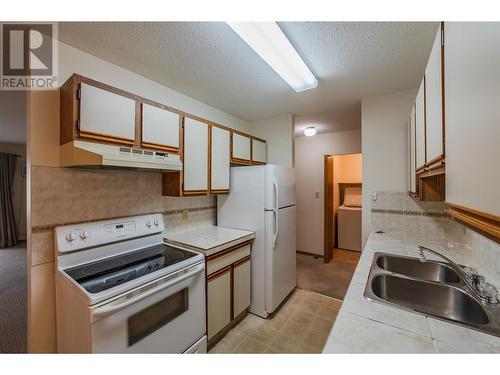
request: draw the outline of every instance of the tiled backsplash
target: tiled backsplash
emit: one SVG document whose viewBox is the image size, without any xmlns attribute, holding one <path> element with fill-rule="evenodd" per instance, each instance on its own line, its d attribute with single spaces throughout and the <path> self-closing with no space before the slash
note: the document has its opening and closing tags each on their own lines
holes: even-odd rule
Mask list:
<svg viewBox="0 0 500 375">
<path fill-rule="evenodd" d="M 381 231 L 398 234 L 409 239 L 421 239 L 427 242 L 444 242 L 458 254 L 465 264 L 481 270 L 484 275 L 496 285 L 500 287 L 500 245 L 450 218 L 444 211 L 444 202 L 419 202 L 410 197 L 407 192 L 377 192 L 378 197 L 376 201 L 372 201 L 371 216 L 371 223 L 372 231 Z"/>
<path fill-rule="evenodd" d="M 408 238 L 419 238 L 425 235 L 429 240 L 442 240 L 446 239 L 446 230 L 447 216 L 444 212 L 444 207 L 442 202 L 418 202 L 410 197 L 407 192 L 377 192 L 377 201 L 372 201 L 371 216 L 371 225 L 372 231 L 380 231 L 398 233 Z"/>
<path fill-rule="evenodd" d="M 118 170 L 104 170 L 40 167 L 33 167 L 31 171 L 32 190 L 31 194 L 32 198 L 31 216 L 33 236 L 32 247 L 32 265 L 53 261 L 53 230 L 54 226 L 158 212 L 163 212 L 167 234 L 216 224 L 216 198 L 208 196 L 194 197 L 162 197 L 161 192 L 161 173 Z M 186 218 L 183 211 L 187 211 Z"/>
</svg>

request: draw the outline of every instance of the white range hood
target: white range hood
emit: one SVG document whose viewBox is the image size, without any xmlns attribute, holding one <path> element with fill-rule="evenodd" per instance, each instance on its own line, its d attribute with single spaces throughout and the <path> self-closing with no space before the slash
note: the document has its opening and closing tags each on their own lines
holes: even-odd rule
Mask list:
<svg viewBox="0 0 500 375">
<path fill-rule="evenodd" d="M 182 163 L 179 155 L 164 152 L 136 149 L 128 147 L 88 142 L 79 140 L 74 140 L 61 146 L 60 151 L 60 156 L 61 166 L 66 167 L 121 167 L 147 170 L 170 171 L 180 171 L 182 168 Z"/>
</svg>

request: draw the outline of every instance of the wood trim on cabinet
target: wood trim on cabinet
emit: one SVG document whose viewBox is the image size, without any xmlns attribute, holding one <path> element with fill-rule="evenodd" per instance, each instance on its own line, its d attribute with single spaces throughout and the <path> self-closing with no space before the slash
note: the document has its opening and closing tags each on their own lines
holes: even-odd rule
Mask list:
<svg viewBox="0 0 500 375">
<path fill-rule="evenodd" d="M 264 162 L 256 161 L 252 161 L 252 165 L 265 165 L 268 163 Z"/>
<path fill-rule="evenodd" d="M 233 263 L 233 267 L 235 268 L 251 260 L 251 255 L 249 255 Z"/>
<path fill-rule="evenodd" d="M 79 131 L 79 137 L 82 138 L 87 138 L 101 141 L 110 142 L 128 145 L 132 147 L 133 146 L 135 141 L 130 139 L 116 137 L 103 134 L 101 134 L 85 131 Z"/>
<path fill-rule="evenodd" d="M 232 265 L 229 265 L 209 275 L 207 275 L 207 282 L 213 281 L 215 279 L 227 273 L 232 271 Z"/>
<path fill-rule="evenodd" d="M 207 159 L 207 180 L 208 178 L 207 185 L 207 194 L 211 192 L 212 174 L 212 168 L 211 164 L 212 158 L 212 126 L 210 123 L 207 127 L 208 133 L 207 144 L 208 142 L 207 150 L 208 154 Z"/>
<path fill-rule="evenodd" d="M 490 213 L 473 209 L 460 205 L 449 202 L 444 203 L 449 207 L 445 210 L 451 217 L 484 234 L 498 243 L 500 243 L 500 216 Z"/>
<path fill-rule="evenodd" d="M 144 148 L 152 149 L 160 151 L 164 151 L 168 153 L 177 154 L 179 153 L 179 149 L 175 147 L 166 146 L 154 143 L 144 142 L 142 142 L 141 145 Z"/>
<path fill-rule="evenodd" d="M 231 157 L 231 162 L 232 164 L 247 165 L 252 165 L 252 164 L 251 160 L 242 159 L 238 158 Z"/>
<path fill-rule="evenodd" d="M 218 195 L 225 194 L 229 194 L 230 190 L 231 189 L 211 189 L 210 192 L 210 194 Z"/>
</svg>

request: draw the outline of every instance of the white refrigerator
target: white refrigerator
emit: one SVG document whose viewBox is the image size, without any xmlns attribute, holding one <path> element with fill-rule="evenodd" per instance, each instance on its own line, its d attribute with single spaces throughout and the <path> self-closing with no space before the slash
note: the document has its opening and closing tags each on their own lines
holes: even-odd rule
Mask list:
<svg viewBox="0 0 500 375">
<path fill-rule="evenodd" d="M 230 175 L 230 193 L 226 196 L 218 196 L 217 200 L 218 212 L 218 225 L 233 228 L 253 231 L 257 234 L 252 247 L 251 260 L 251 268 L 252 280 L 250 312 L 265 318 L 274 311 L 296 286 L 296 235 L 295 178 L 294 168 L 268 164 L 260 166 L 232 167 Z"/>
</svg>

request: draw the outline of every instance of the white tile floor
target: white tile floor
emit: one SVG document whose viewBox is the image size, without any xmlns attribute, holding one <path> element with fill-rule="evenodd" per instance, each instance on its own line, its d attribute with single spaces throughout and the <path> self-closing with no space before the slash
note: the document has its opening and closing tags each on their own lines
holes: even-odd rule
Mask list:
<svg viewBox="0 0 500 375">
<path fill-rule="evenodd" d="M 275 315 L 272 319 L 263 319 L 250 313 L 220 341 L 208 353 L 320 353 L 325 343 L 333 323 L 341 306 L 341 301 L 309 291 L 297 288 L 293 294 Z"/>
</svg>

